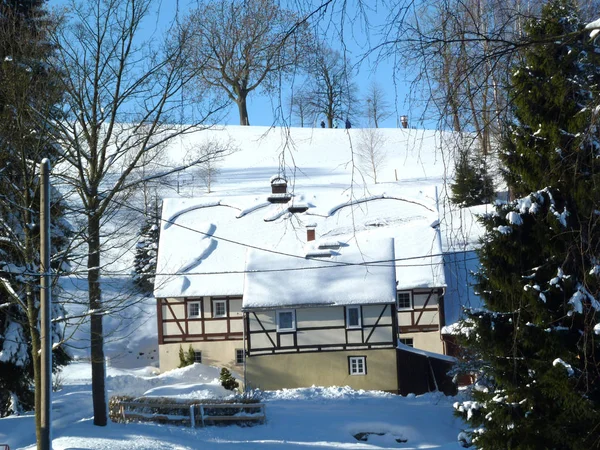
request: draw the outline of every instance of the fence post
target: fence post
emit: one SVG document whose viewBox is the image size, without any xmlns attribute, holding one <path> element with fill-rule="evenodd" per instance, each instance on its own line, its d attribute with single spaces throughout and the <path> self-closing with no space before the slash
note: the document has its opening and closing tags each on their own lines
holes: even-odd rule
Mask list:
<svg viewBox="0 0 600 450">
<path fill-rule="evenodd" d="M 201 416 L 202 426 L 205 427 L 204 416 L 204 406 L 202 405 L 200 405 L 200 412 Z"/>
<path fill-rule="evenodd" d="M 193 404 L 191 405 L 190 406 L 190 422 L 191 422 L 190 426 L 193 428 L 195 428 L 195 420 L 194 409 L 195 405 Z"/>
</svg>

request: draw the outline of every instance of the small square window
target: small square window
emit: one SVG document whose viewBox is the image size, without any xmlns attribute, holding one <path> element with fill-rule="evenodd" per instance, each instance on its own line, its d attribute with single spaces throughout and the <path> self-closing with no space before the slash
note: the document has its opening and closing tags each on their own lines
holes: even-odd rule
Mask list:
<svg viewBox="0 0 600 450">
<path fill-rule="evenodd" d="M 202 352 L 200 351 L 194 351 L 194 362 L 197 363 L 202 363 Z"/>
<path fill-rule="evenodd" d="M 397 308 L 400 309 L 412 309 L 412 300 L 411 293 L 409 292 L 398 292 L 397 295 Z"/>
<path fill-rule="evenodd" d="M 227 315 L 226 301 L 222 300 L 216 300 L 214 301 L 213 302 L 213 317 L 217 318 L 222 317 L 226 317 Z"/>
<path fill-rule="evenodd" d="M 277 331 L 295 331 L 296 327 L 295 320 L 295 310 L 282 310 L 277 312 Z"/>
<path fill-rule="evenodd" d="M 362 356 L 358 357 L 349 357 L 349 371 L 350 375 L 366 375 L 366 357 Z"/>
<path fill-rule="evenodd" d="M 244 350 L 242 349 L 236 349 L 235 352 L 235 363 L 238 365 L 240 365 L 244 363 Z"/>
<path fill-rule="evenodd" d="M 399 338 L 400 342 L 405 345 L 410 347 L 414 347 L 414 342 L 413 338 Z"/>
<path fill-rule="evenodd" d="M 347 328 L 362 328 L 361 319 L 361 310 L 360 306 L 346 307 L 346 322 Z"/>
<path fill-rule="evenodd" d="M 189 302 L 188 305 L 188 317 L 191 318 L 199 318 L 201 309 L 200 308 L 200 302 L 196 301 L 194 302 Z"/>
</svg>

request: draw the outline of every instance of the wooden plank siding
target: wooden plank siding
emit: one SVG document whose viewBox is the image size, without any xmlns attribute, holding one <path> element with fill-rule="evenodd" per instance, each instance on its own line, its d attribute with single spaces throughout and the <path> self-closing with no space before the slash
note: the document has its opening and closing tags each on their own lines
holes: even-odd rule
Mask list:
<svg viewBox="0 0 600 450">
<path fill-rule="evenodd" d="M 243 316 L 241 312 L 242 296 L 229 296 L 225 297 L 217 297 L 185 298 L 181 299 L 161 298 L 157 299 L 157 308 L 159 325 L 158 330 L 159 345 L 182 342 L 195 342 L 229 340 L 241 340 L 243 336 Z M 215 300 L 220 301 L 225 301 L 226 307 L 226 317 L 214 317 L 213 305 Z M 200 317 L 188 317 L 190 302 L 200 302 Z M 233 306 L 236 306 L 235 311 L 231 311 Z"/>
<path fill-rule="evenodd" d="M 361 305 L 361 328 L 348 328 L 346 321 L 346 307 L 340 306 L 330 306 L 314 308 L 295 308 L 296 318 L 296 328 L 292 331 L 278 331 L 276 321 L 276 310 L 259 310 L 248 312 L 245 319 L 247 356 L 270 354 L 370 349 L 395 348 L 395 331 L 397 322 L 395 309 L 393 304 L 381 304 L 377 305 Z"/>
</svg>

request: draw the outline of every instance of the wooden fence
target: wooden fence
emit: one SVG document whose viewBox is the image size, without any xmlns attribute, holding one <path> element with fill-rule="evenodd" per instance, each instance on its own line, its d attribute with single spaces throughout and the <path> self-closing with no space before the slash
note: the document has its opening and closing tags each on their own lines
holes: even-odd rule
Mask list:
<svg viewBox="0 0 600 450">
<path fill-rule="evenodd" d="M 121 401 L 120 406 L 120 413 L 124 422 L 135 421 L 144 421 L 185 425 L 195 427 L 199 425 L 204 426 L 220 423 L 264 423 L 266 419 L 265 403 L 209 403 L 205 404 L 199 403 L 190 404 L 186 403 L 157 403 L 134 401 Z"/>
</svg>

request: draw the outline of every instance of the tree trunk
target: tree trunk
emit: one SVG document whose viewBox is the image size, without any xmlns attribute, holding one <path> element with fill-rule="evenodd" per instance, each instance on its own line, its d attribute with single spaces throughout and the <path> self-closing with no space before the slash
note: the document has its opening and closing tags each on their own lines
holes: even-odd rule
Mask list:
<svg viewBox="0 0 600 450">
<path fill-rule="evenodd" d="M 240 122 L 240 125 L 244 126 L 248 126 L 250 125 L 248 116 L 247 107 L 247 95 L 241 93 L 236 102 L 238 106 Z"/>
<path fill-rule="evenodd" d="M 97 426 L 107 426 L 107 407 L 105 385 L 105 362 L 103 344 L 103 334 L 101 290 L 100 283 L 100 219 L 97 215 L 93 214 L 88 217 L 88 243 L 89 247 L 88 260 L 88 273 L 89 307 L 92 312 L 90 316 L 92 385 L 92 393 L 94 420 L 93 423 Z"/>
<path fill-rule="evenodd" d="M 36 295 L 30 290 L 27 295 L 27 309 L 28 325 L 31 338 L 31 343 L 32 347 L 31 354 L 34 376 L 34 397 L 35 419 L 36 442 L 40 443 L 42 438 L 41 431 L 41 374 L 40 351 L 40 337 L 38 325 L 38 315 L 39 309 L 36 305 Z"/>
<path fill-rule="evenodd" d="M 42 437 L 41 430 L 41 386 L 40 333 L 38 324 L 39 308 L 39 281 L 35 280 L 27 289 L 26 299 L 27 307 L 27 323 L 31 339 L 31 354 L 33 370 L 34 386 L 35 428 L 36 436 L 36 442 L 40 443 Z M 28 227 L 24 227 L 25 238 L 24 238 L 26 264 L 32 271 L 36 264 L 37 244 L 32 232 Z M 24 218 L 26 223 L 34 223 L 36 220 L 31 212 L 27 212 Z M 27 188 L 24 194 L 25 204 L 29 205 L 32 201 Z"/>
<path fill-rule="evenodd" d="M 333 128 L 333 116 L 327 116 L 327 124 L 328 128 Z"/>
</svg>

